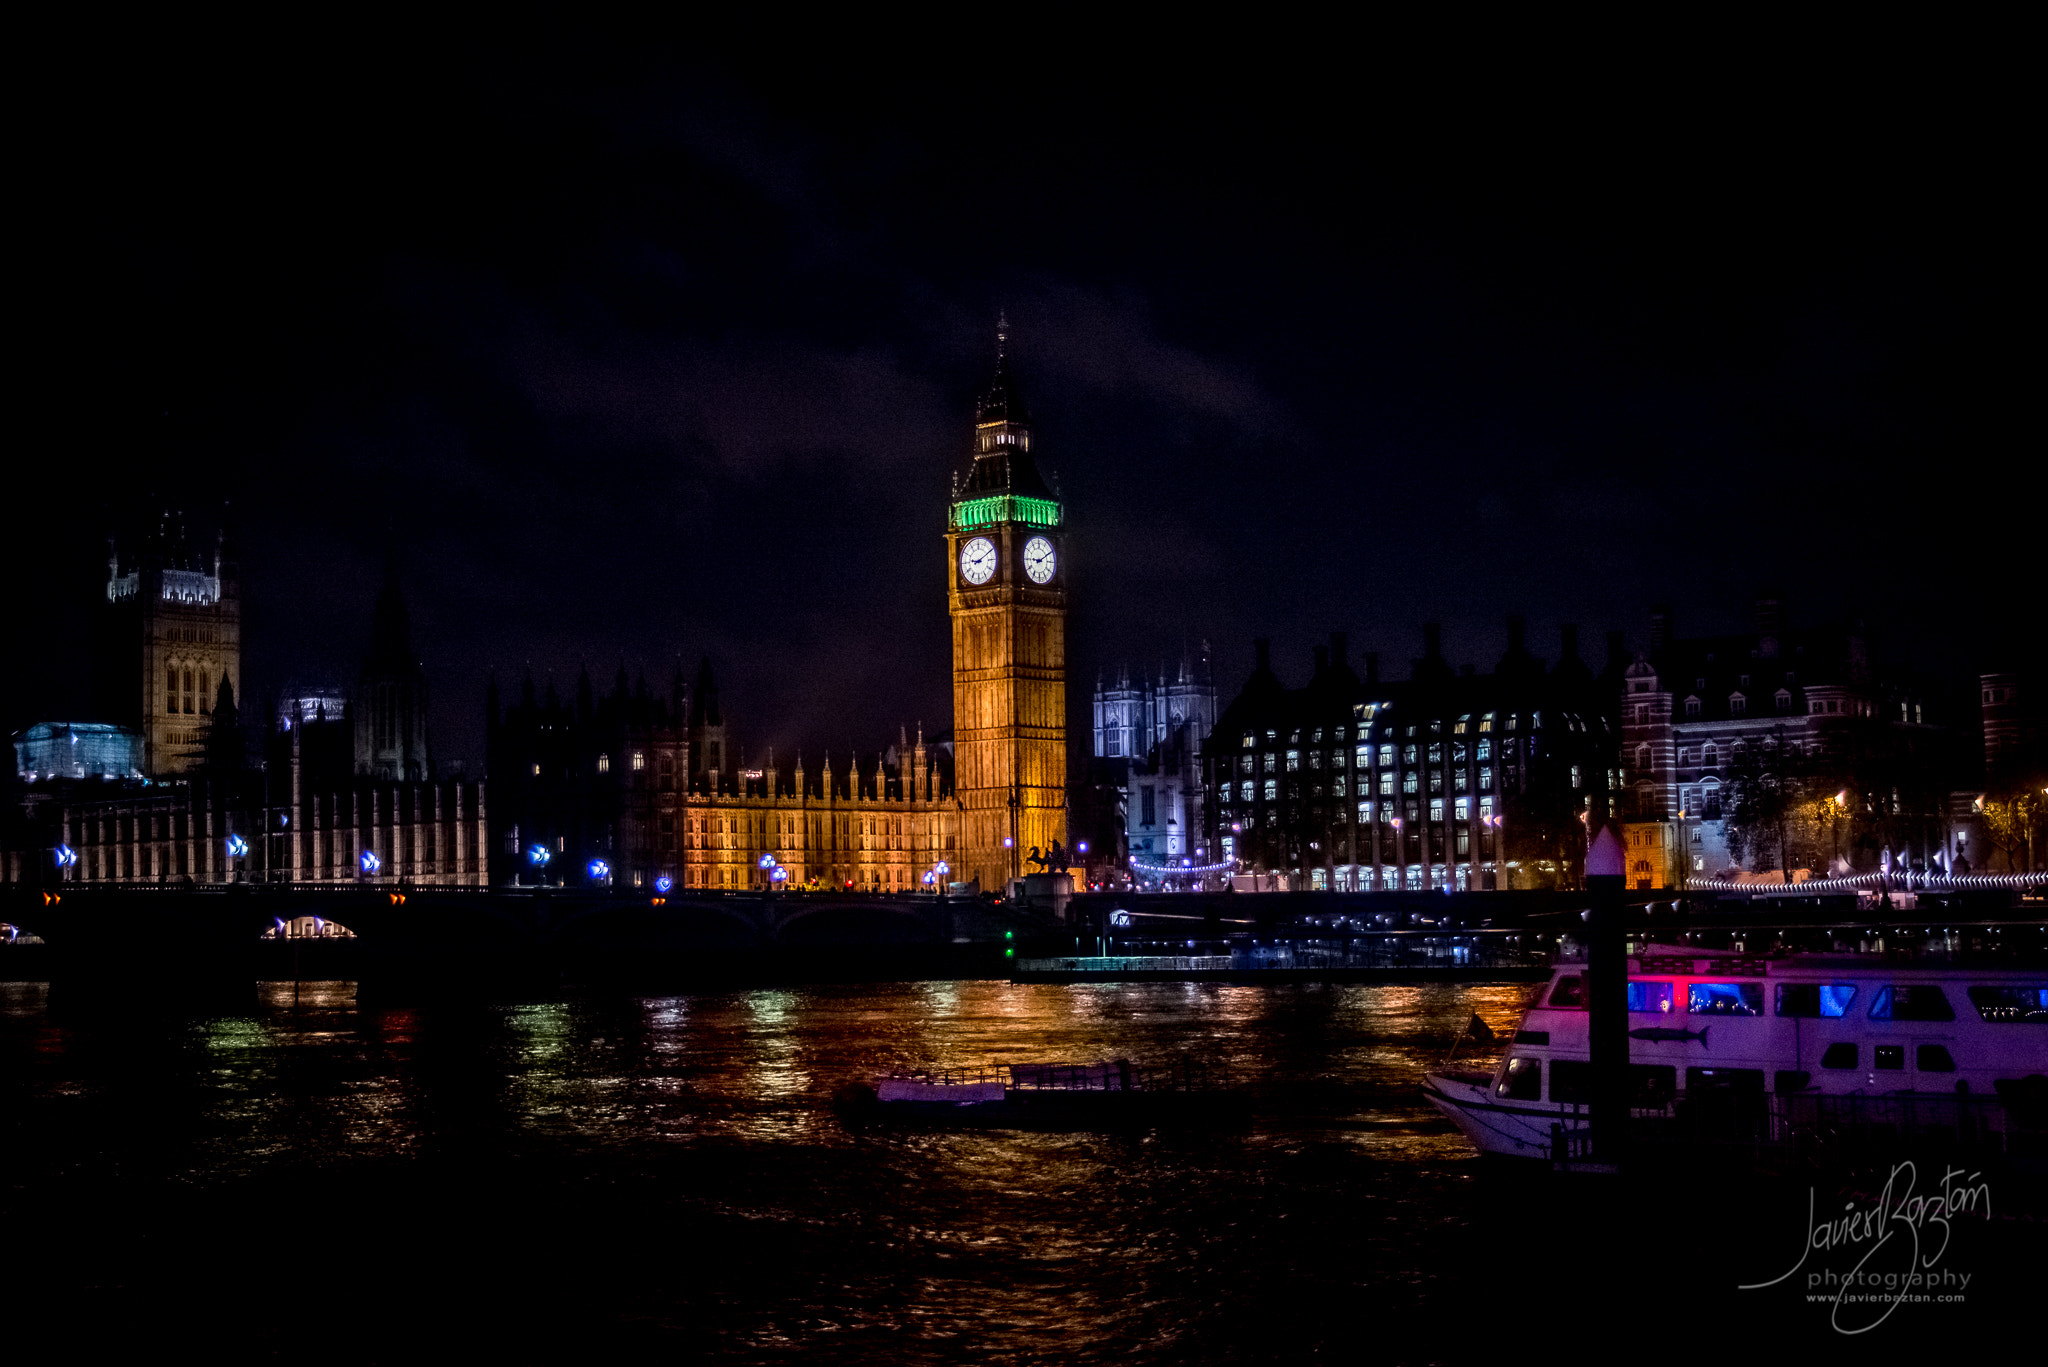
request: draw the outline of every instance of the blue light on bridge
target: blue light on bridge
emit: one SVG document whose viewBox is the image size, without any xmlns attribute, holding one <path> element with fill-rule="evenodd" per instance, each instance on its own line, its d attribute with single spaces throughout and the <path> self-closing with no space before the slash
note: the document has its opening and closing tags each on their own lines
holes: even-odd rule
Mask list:
<svg viewBox="0 0 2048 1367">
<path fill-rule="evenodd" d="M 225 846 L 228 857 L 233 858 L 245 857 L 249 853 L 249 848 L 245 840 L 239 834 L 233 834 L 226 838 Z"/>
<path fill-rule="evenodd" d="M 665 895 L 673 888 L 673 879 L 669 876 L 663 875 L 656 878 L 654 885 L 656 892 Z"/>
<path fill-rule="evenodd" d="M 552 854 L 544 844 L 537 843 L 530 847 L 528 855 L 530 862 L 539 867 L 544 868 L 551 860 Z"/>
<path fill-rule="evenodd" d="M 370 875 L 378 873 L 381 867 L 381 859 L 372 851 L 366 850 L 362 853 L 360 863 L 364 873 Z"/>
<path fill-rule="evenodd" d="M 610 876 L 610 868 L 606 862 L 600 859 L 592 861 L 588 867 L 590 877 L 594 881 L 603 881 Z"/>
<path fill-rule="evenodd" d="M 72 867 L 76 865 L 78 858 L 77 852 L 67 844 L 59 843 L 54 852 L 56 865 L 60 868 Z"/>
<path fill-rule="evenodd" d="M 772 881 L 780 883 L 786 881 L 788 877 L 788 869 L 778 866 L 773 869 L 770 874 Z"/>
</svg>

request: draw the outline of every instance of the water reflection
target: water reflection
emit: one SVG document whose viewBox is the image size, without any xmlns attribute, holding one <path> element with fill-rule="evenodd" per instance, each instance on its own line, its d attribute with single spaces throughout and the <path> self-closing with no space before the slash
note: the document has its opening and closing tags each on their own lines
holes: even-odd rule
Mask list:
<svg viewBox="0 0 2048 1367">
<path fill-rule="evenodd" d="M 559 1298 L 648 1323 L 690 1323 L 697 1352 L 890 1362 L 1031 1351 L 1052 1360 L 1201 1357 L 1258 1305 L 1284 1303 L 1303 1279 L 1330 1289 L 1325 1258 L 1383 1288 L 1464 1238 L 1454 1191 L 1472 1157 L 1416 1091 L 1421 1069 L 1439 1061 L 1475 1011 L 1506 1037 L 1527 990 L 1447 986 L 1029 985 L 979 981 L 838 986 L 648 998 L 595 993 L 524 1005 L 360 1003 L 350 983 L 266 986 L 237 1011 L 182 1015 L 175 983 L 157 984 L 114 1009 L 58 1014 L 41 987 L 0 984 L 0 1104 L 26 1142 L 9 1159 L 24 1188 L 58 1180 L 109 1191 L 142 1172 L 172 1188 L 270 1193 L 288 1206 L 334 1207 L 405 1246 L 421 1240 L 484 1266 L 520 1239 L 557 1238 L 591 1279 Z M 1229 1065 L 1252 1084 L 1250 1121 L 1232 1128 L 1119 1133 L 861 1132 L 842 1126 L 829 1103 L 835 1086 L 890 1070 L 1019 1061 L 1169 1060 L 1185 1053 Z M 340 1206 L 332 1184 L 365 1173 Z"/>
</svg>

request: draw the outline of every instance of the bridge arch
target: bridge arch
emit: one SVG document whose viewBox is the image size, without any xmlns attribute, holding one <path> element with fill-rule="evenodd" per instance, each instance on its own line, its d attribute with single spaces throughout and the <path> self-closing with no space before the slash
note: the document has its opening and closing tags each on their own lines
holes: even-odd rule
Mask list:
<svg viewBox="0 0 2048 1367">
<path fill-rule="evenodd" d="M 837 897 L 805 898 L 776 907 L 775 931 L 777 941 L 791 947 L 812 946 L 824 948 L 843 943 L 870 946 L 893 944 L 929 944 L 951 938 L 940 923 L 940 912 L 936 905 L 891 898 Z"/>
</svg>

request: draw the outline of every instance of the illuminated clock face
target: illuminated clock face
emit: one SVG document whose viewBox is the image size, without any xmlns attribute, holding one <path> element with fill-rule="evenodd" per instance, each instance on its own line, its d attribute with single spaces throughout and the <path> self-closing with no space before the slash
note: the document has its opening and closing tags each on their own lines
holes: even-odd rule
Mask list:
<svg viewBox="0 0 2048 1367">
<path fill-rule="evenodd" d="M 973 585 L 985 584 L 993 575 L 997 566 L 997 549 L 987 537 L 975 537 L 964 543 L 960 551 L 960 568 L 963 578 Z"/>
<path fill-rule="evenodd" d="M 1056 566 L 1056 551 L 1049 539 L 1036 535 L 1028 541 L 1023 550 L 1023 564 L 1027 574 L 1034 583 L 1043 584 L 1052 579 Z"/>
</svg>

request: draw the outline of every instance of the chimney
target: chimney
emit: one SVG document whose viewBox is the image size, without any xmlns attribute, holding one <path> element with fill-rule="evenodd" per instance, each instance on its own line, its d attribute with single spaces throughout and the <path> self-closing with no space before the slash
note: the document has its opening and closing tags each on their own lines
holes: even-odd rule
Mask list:
<svg viewBox="0 0 2048 1367">
<path fill-rule="evenodd" d="M 1508 654 L 1513 655 L 1523 654 L 1525 650 L 1525 618 L 1520 614 L 1510 614 L 1506 619 L 1508 638 Z"/>
<path fill-rule="evenodd" d="M 1254 642 L 1255 660 L 1255 672 L 1270 672 L 1270 638 L 1255 638 Z"/>
<path fill-rule="evenodd" d="M 1561 654 L 1560 663 L 1576 660 L 1578 656 L 1577 624 L 1573 623 L 1560 624 Z"/>
<path fill-rule="evenodd" d="M 1379 681 L 1378 662 L 1378 656 L 1376 651 L 1368 651 L 1365 656 L 1365 663 L 1366 669 L 1365 682 L 1369 685 L 1377 686 Z"/>
<path fill-rule="evenodd" d="M 1774 594 L 1758 597 L 1755 604 L 1755 617 L 1758 636 L 1757 650 L 1760 658 L 1776 658 L 1779 653 L 1782 614 L 1780 601 Z"/>
<path fill-rule="evenodd" d="M 1767 594 L 1757 598 L 1755 605 L 1756 628 L 1760 635 L 1774 636 L 1781 631 L 1781 602 L 1775 594 Z"/>
<path fill-rule="evenodd" d="M 1652 609 L 1650 617 L 1651 631 L 1650 656 L 1653 661 L 1662 656 L 1666 651 L 1671 639 L 1672 613 L 1669 605 L 1658 605 Z"/>
<path fill-rule="evenodd" d="M 1333 663 L 1341 670 L 1348 670 L 1348 644 L 1346 632 L 1333 630 L 1330 634 L 1330 653 Z"/>
</svg>

